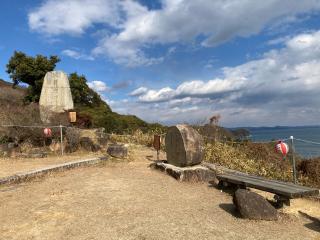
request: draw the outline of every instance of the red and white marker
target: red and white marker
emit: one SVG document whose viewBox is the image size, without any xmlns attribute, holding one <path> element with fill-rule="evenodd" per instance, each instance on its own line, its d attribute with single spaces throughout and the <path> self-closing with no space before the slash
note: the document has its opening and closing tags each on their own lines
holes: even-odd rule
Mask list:
<svg viewBox="0 0 320 240">
<path fill-rule="evenodd" d="M 47 137 L 51 137 L 52 135 L 52 130 L 49 128 L 45 128 L 44 131 L 44 135 Z"/>
<path fill-rule="evenodd" d="M 279 140 L 275 147 L 276 152 L 281 153 L 284 157 L 288 154 L 289 150 L 289 149 L 288 145 L 280 140 Z"/>
</svg>

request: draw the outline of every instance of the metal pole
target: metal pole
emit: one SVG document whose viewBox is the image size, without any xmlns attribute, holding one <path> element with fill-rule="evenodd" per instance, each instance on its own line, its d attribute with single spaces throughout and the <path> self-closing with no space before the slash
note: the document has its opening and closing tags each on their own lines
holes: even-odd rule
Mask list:
<svg viewBox="0 0 320 240">
<path fill-rule="evenodd" d="M 58 126 L 60 127 L 60 134 L 61 148 L 61 155 L 63 155 L 64 154 L 63 149 L 63 136 L 62 125 Z"/>
<path fill-rule="evenodd" d="M 291 147 L 292 151 L 291 158 L 293 170 L 293 179 L 295 185 L 297 182 L 296 169 L 295 156 L 294 158 L 295 151 L 294 144 L 294 140 L 293 136 L 290 136 L 291 142 Z"/>
</svg>

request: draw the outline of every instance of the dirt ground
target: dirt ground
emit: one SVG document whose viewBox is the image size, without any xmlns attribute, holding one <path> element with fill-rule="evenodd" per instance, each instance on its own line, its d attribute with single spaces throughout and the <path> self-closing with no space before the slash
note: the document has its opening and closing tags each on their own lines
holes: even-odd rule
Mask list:
<svg viewBox="0 0 320 240">
<path fill-rule="evenodd" d="M 131 158 L 135 161 L 111 161 L 102 166 L 81 168 L 54 174 L 43 179 L 22 184 L 3 187 L 0 188 L 0 239 L 100 239 L 320 239 L 320 216 L 301 208 L 302 213 L 281 214 L 279 220 L 275 222 L 245 220 L 236 217 L 232 203 L 231 196 L 203 183 L 181 183 L 163 173 L 148 168 L 153 151 L 145 148 L 140 148 L 135 150 Z"/>
<path fill-rule="evenodd" d="M 58 155 L 59 156 L 49 156 L 45 158 L 0 158 L 0 178 L 1 178 L 13 175 L 18 173 L 25 172 L 48 166 L 54 165 L 58 164 L 72 161 L 79 160 L 83 158 L 88 158 L 97 156 L 101 156 L 101 153 L 75 153 L 73 154 L 69 154 L 62 157 Z"/>
</svg>

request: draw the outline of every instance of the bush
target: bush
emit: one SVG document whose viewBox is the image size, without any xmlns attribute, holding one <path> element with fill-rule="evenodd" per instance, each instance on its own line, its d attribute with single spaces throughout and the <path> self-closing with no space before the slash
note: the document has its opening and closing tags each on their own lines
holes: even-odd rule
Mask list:
<svg viewBox="0 0 320 240">
<path fill-rule="evenodd" d="M 282 160 L 281 155 L 275 153 L 273 147 L 267 144 L 253 143 L 248 143 L 234 146 L 218 142 L 206 144 L 205 153 L 205 160 L 209 162 L 216 163 L 234 170 L 236 170 L 269 178 L 288 181 L 292 181 L 291 166 L 289 160 Z"/>
<path fill-rule="evenodd" d="M 304 183 L 310 183 L 315 186 L 319 187 L 320 185 L 320 158 L 316 158 L 312 159 L 307 159 L 299 162 L 297 168 L 298 171 L 305 176 Z"/>
<path fill-rule="evenodd" d="M 74 151 L 78 150 L 80 143 L 80 133 L 79 129 L 75 128 L 67 128 L 65 133 L 65 137 L 67 142 L 66 151 L 69 152 L 76 152 Z"/>
</svg>

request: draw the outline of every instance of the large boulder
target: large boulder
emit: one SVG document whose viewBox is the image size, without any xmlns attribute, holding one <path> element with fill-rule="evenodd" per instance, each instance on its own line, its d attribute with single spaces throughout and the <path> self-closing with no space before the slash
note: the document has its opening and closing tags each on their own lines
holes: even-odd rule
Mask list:
<svg viewBox="0 0 320 240">
<path fill-rule="evenodd" d="M 127 157 L 128 153 L 128 150 L 126 146 L 122 144 L 110 144 L 108 147 L 107 152 L 110 156 L 118 158 L 123 158 Z"/>
<path fill-rule="evenodd" d="M 192 166 L 198 164 L 200 164 L 203 159 L 204 155 L 203 141 L 202 137 L 195 129 L 190 126 L 186 125 L 175 125 L 177 126 L 170 127 L 166 135 L 165 142 L 165 147 L 167 155 L 167 163 L 180 167 Z"/>
<path fill-rule="evenodd" d="M 6 143 L 0 144 L 0 157 L 18 157 L 20 155 L 21 151 L 20 147 L 17 143 L 9 142 L 10 143 Z"/>
<path fill-rule="evenodd" d="M 104 128 L 97 128 L 95 129 L 77 129 L 79 130 L 80 138 L 85 137 L 87 137 L 91 139 L 95 144 L 106 145 L 108 141 L 108 137 L 106 133 Z"/>
<path fill-rule="evenodd" d="M 235 193 L 233 200 L 234 203 L 243 218 L 245 218 L 255 220 L 270 220 L 268 221 L 277 220 L 278 218 L 278 214 L 276 209 L 264 198 L 258 194 L 244 189 L 238 189 Z"/>
<path fill-rule="evenodd" d="M 88 137 L 81 137 L 80 140 L 80 145 L 82 148 L 83 149 L 87 151 L 97 152 L 98 151 L 101 149 L 100 146 L 101 145 L 96 144 Z"/>
</svg>

